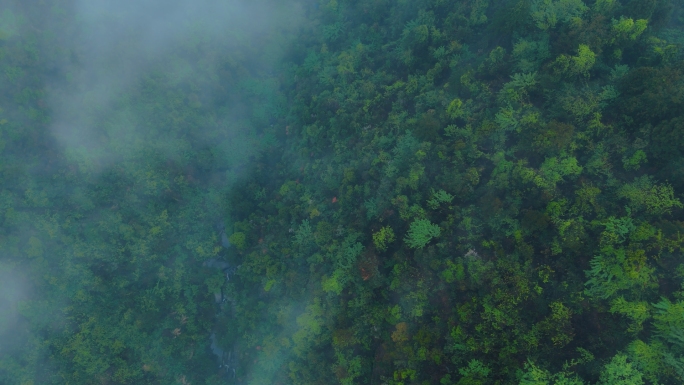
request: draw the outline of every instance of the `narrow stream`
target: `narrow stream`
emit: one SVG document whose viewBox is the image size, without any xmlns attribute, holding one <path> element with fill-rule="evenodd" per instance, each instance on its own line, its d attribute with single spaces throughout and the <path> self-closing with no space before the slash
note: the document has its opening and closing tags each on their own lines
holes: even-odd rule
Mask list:
<svg viewBox="0 0 684 385">
<path fill-rule="evenodd" d="M 220 317 L 227 309 L 228 302 L 231 304 L 231 316 L 235 314 L 235 304 L 233 299 L 225 295 L 222 291 L 214 292 L 215 301 L 217 305 L 216 322 L 212 328 L 210 336 L 210 348 L 212 353 L 216 356 L 218 367 L 223 375 L 231 379 L 235 379 L 236 375 L 236 369 L 238 364 L 237 353 L 235 345 L 232 346 L 227 350 L 220 346 L 219 339 L 216 334 L 218 323 Z M 236 271 L 239 266 L 232 266 L 226 261 L 219 259 L 210 259 L 202 263 L 204 267 L 219 269 L 225 274 L 227 281 L 230 281 L 231 277 Z M 221 222 L 216 225 L 223 248 L 227 250 L 231 248 L 230 242 L 225 230 L 225 225 Z"/>
</svg>

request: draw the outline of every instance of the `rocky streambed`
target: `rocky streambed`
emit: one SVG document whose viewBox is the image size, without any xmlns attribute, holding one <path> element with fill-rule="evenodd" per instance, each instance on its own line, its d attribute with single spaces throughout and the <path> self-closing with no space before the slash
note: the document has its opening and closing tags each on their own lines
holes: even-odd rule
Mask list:
<svg viewBox="0 0 684 385">
<path fill-rule="evenodd" d="M 212 354 L 216 356 L 218 366 L 222 373 L 229 378 L 235 379 L 236 375 L 236 370 L 239 362 L 237 358 L 238 354 L 237 349 L 235 345 L 229 347 L 221 346 L 220 341 L 220 330 L 224 330 L 226 325 L 220 324 L 218 322 L 224 322 L 228 319 L 234 317 L 235 311 L 235 301 L 220 289 L 214 293 L 214 298 L 217 305 L 216 322 L 212 328 L 210 336 L 210 349 Z M 240 266 L 231 265 L 229 262 L 219 258 L 207 260 L 203 262 L 203 266 L 208 268 L 221 270 L 225 275 L 228 282 Z M 225 231 L 225 225 L 219 222 L 216 226 L 222 246 L 225 250 L 224 255 L 231 247 L 230 241 Z M 216 335 L 219 331 L 219 336 Z"/>
</svg>

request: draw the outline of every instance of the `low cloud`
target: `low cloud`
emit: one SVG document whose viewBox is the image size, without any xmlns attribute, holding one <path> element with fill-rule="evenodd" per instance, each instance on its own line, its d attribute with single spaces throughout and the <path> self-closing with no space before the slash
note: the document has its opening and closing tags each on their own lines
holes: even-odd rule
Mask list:
<svg viewBox="0 0 684 385">
<path fill-rule="evenodd" d="M 72 13 L 74 22 L 52 28 L 59 31 L 54 40 L 59 48 L 50 53 L 56 58 L 55 72 L 61 75 L 48 80 L 48 100 L 51 110 L 51 132 L 70 158 L 87 164 L 96 172 L 137 154 L 144 148 L 152 147 L 165 152 L 167 157 L 176 157 L 185 150 L 181 141 L 172 145 L 168 142 L 177 139 L 172 131 L 160 141 L 151 137 L 147 124 L 153 117 L 153 112 L 131 109 L 130 92 L 144 93 L 145 77 L 162 76 L 167 85 L 192 85 L 182 103 L 196 103 L 214 99 L 218 92 L 235 93 L 222 80 L 225 73 L 246 68 L 254 72 L 268 73 L 279 53 L 267 52 L 275 47 L 267 45 L 285 31 L 295 26 L 300 14 L 294 3 L 276 5 L 271 1 L 161 0 L 126 0 L 113 2 L 102 0 L 81 0 L 74 2 L 68 9 L 52 11 L 56 13 Z M 210 129 L 243 130 L 236 121 L 235 112 L 240 110 L 238 105 L 225 105 L 214 113 L 215 119 L 193 129 L 191 141 L 215 142 Z M 233 80 L 247 74 L 228 74 Z M 242 138 L 242 133 L 236 132 L 231 136 Z"/>
</svg>

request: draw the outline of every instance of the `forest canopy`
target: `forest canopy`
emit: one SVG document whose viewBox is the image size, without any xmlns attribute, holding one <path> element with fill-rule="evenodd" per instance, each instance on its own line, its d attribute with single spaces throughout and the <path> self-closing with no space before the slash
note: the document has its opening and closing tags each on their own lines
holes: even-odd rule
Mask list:
<svg viewBox="0 0 684 385">
<path fill-rule="evenodd" d="M 0 4 L 0 340 L 0 384 L 321 384 L 562 385 L 682 384 L 684 380 L 684 3 L 679 0 L 308 0 L 299 2 L 123 1 L 48 0 Z"/>
</svg>

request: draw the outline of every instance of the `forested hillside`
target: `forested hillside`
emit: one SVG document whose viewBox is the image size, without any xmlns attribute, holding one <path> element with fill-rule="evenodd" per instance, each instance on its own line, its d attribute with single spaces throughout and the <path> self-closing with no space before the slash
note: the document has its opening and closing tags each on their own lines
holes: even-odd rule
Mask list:
<svg viewBox="0 0 684 385">
<path fill-rule="evenodd" d="M 147 0 L 145 11 L 104 6 L 96 12 L 75 0 L 43 0 L 0 9 L 0 310 L 0 374 L 1 384 L 443 384 L 597 385 L 682 384 L 684 379 L 684 4 L 681 0 L 327 0 L 298 2 L 202 2 L 202 8 Z"/>
</svg>

